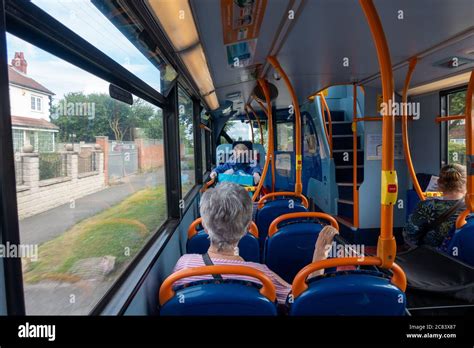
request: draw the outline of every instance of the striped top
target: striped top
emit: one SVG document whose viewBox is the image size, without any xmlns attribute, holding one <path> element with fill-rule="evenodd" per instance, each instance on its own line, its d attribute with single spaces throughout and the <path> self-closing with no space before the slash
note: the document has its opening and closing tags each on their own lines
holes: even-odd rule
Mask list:
<svg viewBox="0 0 474 348">
<path fill-rule="evenodd" d="M 281 279 L 265 265 L 253 262 L 235 260 L 211 258 L 212 262 L 216 265 L 240 265 L 254 268 L 262 272 L 270 278 L 275 286 L 278 303 L 285 304 L 288 295 L 292 286 Z M 178 261 L 173 271 L 173 273 L 183 269 L 206 266 L 203 260 L 201 254 L 184 254 Z M 213 279 L 211 275 L 204 275 L 200 276 L 196 276 L 180 279 L 173 284 L 177 286 L 183 285 L 190 282 Z M 221 276 L 225 279 L 235 279 L 239 280 L 250 281 L 261 284 L 259 280 L 252 277 L 240 275 L 228 275 L 224 274 Z"/>
</svg>

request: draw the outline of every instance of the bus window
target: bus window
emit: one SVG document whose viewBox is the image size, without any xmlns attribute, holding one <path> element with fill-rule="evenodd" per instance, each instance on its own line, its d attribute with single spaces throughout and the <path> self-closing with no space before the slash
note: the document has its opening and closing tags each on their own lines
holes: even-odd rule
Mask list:
<svg viewBox="0 0 474 348">
<path fill-rule="evenodd" d="M 457 163 L 464 164 L 466 163 L 465 154 L 466 145 L 465 132 L 465 120 L 454 120 L 448 122 L 448 130 L 447 134 L 448 140 L 448 163 Z M 464 115 L 465 113 L 466 90 L 449 93 L 446 96 L 448 115 Z"/>
<path fill-rule="evenodd" d="M 235 120 L 233 121 L 228 121 L 225 126 L 224 129 L 229 136 L 235 141 L 251 141 L 251 129 L 249 123 L 246 123 L 239 120 Z"/>
<path fill-rule="evenodd" d="M 162 109 L 136 97 L 132 106 L 110 98 L 108 93 L 109 83 L 14 36 L 7 34 L 7 47 L 12 129 L 15 156 L 16 188 L 22 247 L 30 251 L 22 260 L 26 313 L 33 315 L 58 314 L 88 314 L 167 218 L 164 162 Z"/>
<path fill-rule="evenodd" d="M 186 195 L 196 183 L 195 178 L 195 168 L 194 145 L 194 138 L 193 131 L 194 127 L 193 116 L 193 104 L 191 99 L 181 87 L 178 90 L 178 104 L 179 122 L 180 144 L 181 181 L 182 197 L 185 197 Z"/>
<path fill-rule="evenodd" d="M 277 151 L 283 151 L 290 152 L 294 151 L 294 144 L 293 140 L 294 136 L 294 127 L 293 122 L 285 122 L 283 123 L 277 123 L 276 132 L 277 130 Z"/>
<path fill-rule="evenodd" d="M 146 46 L 145 39 L 139 40 L 143 35 L 141 27 L 137 26 L 135 21 L 124 12 L 120 12 L 120 16 L 115 13 L 116 10 L 104 1 L 91 1 L 87 0 L 65 1 L 34 0 L 33 3 L 100 50 L 125 68 L 161 93 L 166 94 L 177 74 L 175 70 L 157 53 L 155 48 Z M 155 73 L 159 71 L 159 76 Z"/>
</svg>

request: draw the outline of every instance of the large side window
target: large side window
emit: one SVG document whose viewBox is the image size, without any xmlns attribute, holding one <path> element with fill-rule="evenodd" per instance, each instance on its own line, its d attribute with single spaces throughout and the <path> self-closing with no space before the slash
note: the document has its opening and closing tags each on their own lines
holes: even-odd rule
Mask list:
<svg viewBox="0 0 474 348">
<path fill-rule="evenodd" d="M 178 90 L 178 104 L 179 122 L 180 144 L 181 183 L 181 188 L 183 198 L 189 192 L 196 183 L 195 174 L 194 138 L 193 106 L 193 102 L 186 92 L 180 87 Z"/>
<path fill-rule="evenodd" d="M 10 97 L 15 158 L 16 186 L 20 224 L 20 238 L 26 251 L 22 260 L 25 298 L 27 314 L 88 314 L 167 218 L 164 165 L 162 109 L 135 97 L 132 106 L 110 98 L 108 92 L 109 83 L 14 36 L 7 34 L 7 45 Z M 31 89 L 36 95 L 34 112 L 32 106 Z M 39 104 L 42 112 L 38 113 Z"/>
<path fill-rule="evenodd" d="M 457 163 L 464 164 L 466 163 L 465 152 L 466 148 L 465 129 L 465 120 L 454 120 L 447 122 L 447 162 L 450 163 Z M 443 101 L 441 102 L 445 109 L 442 111 L 446 114 L 452 116 L 457 115 L 464 115 L 465 113 L 466 89 L 458 90 L 442 94 Z"/>
</svg>

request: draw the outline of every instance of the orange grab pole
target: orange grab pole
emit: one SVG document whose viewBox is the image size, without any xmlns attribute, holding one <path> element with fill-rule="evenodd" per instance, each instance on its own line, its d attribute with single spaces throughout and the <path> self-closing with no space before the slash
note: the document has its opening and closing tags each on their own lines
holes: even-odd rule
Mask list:
<svg viewBox="0 0 474 348">
<path fill-rule="evenodd" d="M 249 125 L 251 129 L 251 135 L 252 145 L 254 142 L 254 137 L 253 124 L 249 114 L 247 110 L 247 108 L 245 108 L 245 110 L 246 116 L 249 122 Z"/>
<path fill-rule="evenodd" d="M 197 226 L 201 224 L 202 222 L 202 217 L 198 218 L 192 222 L 188 229 L 188 239 L 192 238 L 193 236 L 197 234 Z M 257 224 L 256 226 L 255 222 L 251 221 L 248 227 L 248 232 L 250 233 L 257 238 L 258 238 L 259 234 Z"/>
<path fill-rule="evenodd" d="M 203 193 L 211 186 L 215 183 L 215 179 L 212 179 L 206 183 L 200 191 L 202 193 Z"/>
<path fill-rule="evenodd" d="M 295 213 L 290 213 L 282 215 L 275 219 L 271 224 L 268 231 L 268 238 L 275 234 L 278 230 L 278 225 L 283 221 L 295 218 L 313 218 L 318 219 L 316 218 L 324 219 L 329 221 L 331 226 L 338 230 L 339 230 L 339 226 L 337 221 L 331 216 L 327 214 L 319 212 L 299 212 Z"/>
<path fill-rule="evenodd" d="M 292 286 L 292 295 L 296 298 L 308 288 L 306 281 L 307 277 L 312 273 L 318 270 L 342 266 L 353 266 L 357 265 L 380 266 L 382 265 L 382 260 L 377 257 L 366 257 L 362 259 L 357 257 L 348 257 L 346 258 L 337 258 L 327 259 L 315 262 L 308 265 L 298 272 L 293 281 Z M 396 285 L 400 290 L 405 291 L 407 286 L 407 281 L 406 276 L 402 269 L 397 265 L 394 262 L 391 269 L 394 272 L 391 280 L 392 284 Z"/>
<path fill-rule="evenodd" d="M 474 143 L 473 139 L 474 135 L 474 123 L 473 119 L 474 115 L 474 104 L 473 100 L 474 96 L 474 70 L 472 70 L 471 73 L 467 91 L 466 96 L 465 110 L 466 110 L 465 134 L 466 140 L 466 154 L 467 184 L 466 205 L 467 209 L 472 213 L 474 208 L 474 160 Z"/>
<path fill-rule="evenodd" d="M 322 102 L 322 94 L 319 94 L 321 103 L 321 110 L 323 125 L 324 130 L 326 138 L 329 141 L 327 142 L 330 143 L 329 136 L 329 134 L 326 123 L 325 106 Z M 331 145 L 329 144 L 330 148 L 330 153 L 332 152 L 331 149 Z M 331 156 L 332 158 L 332 153 Z"/>
<path fill-rule="evenodd" d="M 255 98 L 255 99 L 261 108 L 267 116 L 268 118 L 268 114 L 267 107 L 265 107 L 265 105 L 259 100 Z"/>
<path fill-rule="evenodd" d="M 466 115 L 450 115 L 448 116 L 439 116 L 435 118 L 435 122 L 438 123 L 455 120 L 461 120 L 466 118 Z"/>
<path fill-rule="evenodd" d="M 275 192 L 264 195 L 258 202 L 258 207 L 260 210 L 263 206 L 265 201 L 271 198 L 277 197 L 280 196 L 292 196 L 301 199 L 302 203 L 305 208 L 309 208 L 309 203 L 307 199 L 303 194 L 294 192 L 286 192 L 282 191 L 284 192 Z"/>
<path fill-rule="evenodd" d="M 426 198 L 424 195 L 417 178 L 416 175 L 411 156 L 408 134 L 407 105 L 407 95 L 412 75 L 417 63 L 417 58 L 412 58 L 409 63 L 409 65 L 404 85 L 402 96 L 403 113 L 402 118 L 402 131 L 403 147 L 406 163 L 416 192 L 420 200 L 424 201 Z"/>
<path fill-rule="evenodd" d="M 353 139 L 353 224 L 355 228 L 359 228 L 359 193 L 357 184 L 358 184 L 358 177 L 357 167 L 358 163 L 357 140 L 358 140 L 357 135 L 357 125 L 356 121 L 357 117 L 357 86 L 354 82 L 353 87 L 353 121 L 352 125 Z"/>
<path fill-rule="evenodd" d="M 267 113 L 268 135 L 267 154 L 262 174 L 260 181 L 251 200 L 255 201 L 259 195 L 267 174 L 270 161 L 273 163 L 274 149 L 273 132 L 272 111 L 270 103 L 270 98 L 267 85 L 265 80 L 259 79 L 258 81 L 264 93 L 268 107 Z M 274 180 L 274 171 L 272 177 Z M 272 164 L 272 170 L 274 167 Z"/>
<path fill-rule="evenodd" d="M 183 269 L 170 275 L 163 283 L 159 292 L 159 303 L 162 305 L 169 301 L 176 294 L 172 287 L 175 282 L 181 279 L 196 276 L 218 274 L 242 275 L 251 277 L 260 280 L 263 286 L 260 290 L 261 294 L 273 302 L 276 300 L 276 291 L 271 279 L 262 272 L 256 269 L 247 266 L 227 265 L 216 265 L 212 266 L 207 266 Z"/>
<path fill-rule="evenodd" d="M 295 151 L 296 172 L 295 175 L 296 180 L 295 185 L 295 193 L 302 193 L 302 154 L 301 119 L 301 115 L 298 100 L 294 89 L 286 73 L 282 67 L 275 56 L 271 56 L 266 58 L 283 79 L 289 92 L 291 96 L 295 115 Z"/>
<path fill-rule="evenodd" d="M 328 116 L 328 129 L 325 128 L 326 134 L 328 138 L 328 140 L 330 148 L 330 156 L 332 159 L 333 155 L 333 151 L 332 124 L 332 119 L 329 107 L 327 103 L 323 93 L 320 93 L 321 101 L 324 106 L 324 108 L 327 112 Z M 325 121 L 325 116 L 323 120 Z"/>
<path fill-rule="evenodd" d="M 381 186 L 381 232 L 379 238 L 377 249 L 377 254 L 382 261 L 382 268 L 391 268 L 396 256 L 396 242 L 393 235 L 393 206 L 397 199 L 398 185 L 394 168 L 394 118 L 389 107 L 388 114 L 383 116 L 382 135 L 382 154 L 381 173 L 383 180 Z M 373 39 L 376 48 L 381 74 L 383 101 L 387 106 L 393 98 L 394 91 L 392 65 L 388 46 L 380 19 L 372 0 L 358 0 L 366 17 Z"/>
<path fill-rule="evenodd" d="M 254 116 L 258 124 L 260 133 L 260 142 L 263 146 L 264 143 L 263 134 L 263 129 L 262 125 L 260 121 L 260 119 L 255 111 L 251 105 L 247 105 L 248 108 L 250 109 Z"/>
</svg>

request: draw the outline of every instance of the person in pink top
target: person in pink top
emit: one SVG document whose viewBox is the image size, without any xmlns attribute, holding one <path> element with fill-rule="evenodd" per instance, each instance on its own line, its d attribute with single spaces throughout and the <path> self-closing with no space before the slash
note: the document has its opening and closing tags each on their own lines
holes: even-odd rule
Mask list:
<svg viewBox="0 0 474 348">
<path fill-rule="evenodd" d="M 200 210 L 203 226 L 210 238 L 210 245 L 207 254 L 214 265 L 241 265 L 251 267 L 263 272 L 271 279 L 275 286 L 279 304 L 284 304 L 291 289 L 290 285 L 265 265 L 253 262 L 248 262 L 239 256 L 238 244 L 240 240 L 246 233 L 252 218 L 252 201 L 246 190 L 237 184 L 225 182 L 214 188 L 208 189 L 201 197 Z M 326 259 L 334 237 L 339 232 L 331 226 L 325 226 L 320 233 L 316 243 L 313 258 L 313 262 Z M 203 255 L 197 254 L 185 254 L 178 261 L 173 272 L 189 268 L 205 266 Z M 187 277 L 175 282 L 175 287 L 191 282 L 202 280 L 212 279 L 211 275 Z M 229 278 L 256 282 L 260 282 L 252 277 L 237 275 L 221 275 L 224 279 Z M 324 269 L 311 274 L 312 277 L 322 274 Z"/>
</svg>

